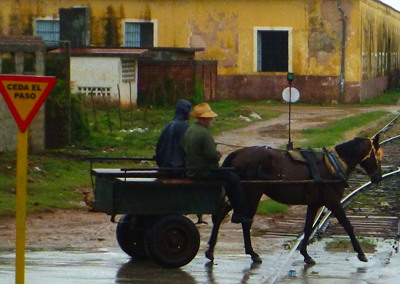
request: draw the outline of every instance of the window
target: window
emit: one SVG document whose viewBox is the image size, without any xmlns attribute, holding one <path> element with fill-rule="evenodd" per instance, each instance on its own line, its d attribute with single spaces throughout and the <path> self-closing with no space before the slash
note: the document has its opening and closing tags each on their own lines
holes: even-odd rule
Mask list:
<svg viewBox="0 0 400 284">
<path fill-rule="evenodd" d="M 78 91 L 81 95 L 82 94 L 89 96 L 110 96 L 111 94 L 111 87 L 103 87 L 85 86 L 78 86 Z"/>
<path fill-rule="evenodd" d="M 125 46 L 136 47 L 154 47 L 154 23 L 150 22 L 125 22 Z"/>
<path fill-rule="evenodd" d="M 60 33 L 59 20 L 51 20 L 39 19 L 35 21 L 35 35 L 40 36 L 46 41 L 58 41 L 60 38 Z"/>
<path fill-rule="evenodd" d="M 255 29 L 256 51 L 256 72 L 288 72 L 292 69 L 291 66 L 291 58 L 290 54 L 291 46 L 291 31 L 287 29 L 286 30 L 274 29 L 266 30 L 268 29 Z"/>
</svg>

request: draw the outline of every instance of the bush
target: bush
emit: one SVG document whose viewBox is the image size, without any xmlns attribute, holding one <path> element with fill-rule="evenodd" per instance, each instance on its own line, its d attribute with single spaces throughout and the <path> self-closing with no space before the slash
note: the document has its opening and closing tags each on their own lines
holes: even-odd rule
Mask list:
<svg viewBox="0 0 400 284">
<path fill-rule="evenodd" d="M 68 145 L 69 143 L 78 143 L 83 141 L 89 137 L 90 135 L 87 118 L 85 113 L 83 110 L 83 103 L 77 94 L 67 94 L 65 81 L 58 80 L 55 86 L 46 101 L 46 148 L 59 148 Z"/>
</svg>

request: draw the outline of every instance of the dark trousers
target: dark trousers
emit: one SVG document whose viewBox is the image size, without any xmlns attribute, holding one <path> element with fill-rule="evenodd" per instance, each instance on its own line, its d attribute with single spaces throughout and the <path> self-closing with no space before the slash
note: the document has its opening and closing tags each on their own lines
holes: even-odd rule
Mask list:
<svg viewBox="0 0 400 284">
<path fill-rule="evenodd" d="M 226 170 L 215 170 L 210 172 L 201 178 L 203 180 L 220 181 L 224 181 L 228 184 L 225 188 L 226 193 L 235 213 L 247 216 L 249 212 L 248 207 L 247 201 L 244 194 L 240 184 L 240 178 L 234 173 L 230 171 Z"/>
</svg>

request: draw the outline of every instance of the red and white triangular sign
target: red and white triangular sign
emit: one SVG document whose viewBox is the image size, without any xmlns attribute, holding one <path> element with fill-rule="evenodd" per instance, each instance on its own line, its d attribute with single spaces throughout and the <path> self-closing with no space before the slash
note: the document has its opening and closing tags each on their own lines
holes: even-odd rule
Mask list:
<svg viewBox="0 0 400 284">
<path fill-rule="evenodd" d="M 53 88 L 56 82 L 56 77 L 40 76 L 10 75 L 0 75 L 0 91 L 10 110 L 21 132 L 25 131 L 37 113 L 50 92 Z"/>
</svg>

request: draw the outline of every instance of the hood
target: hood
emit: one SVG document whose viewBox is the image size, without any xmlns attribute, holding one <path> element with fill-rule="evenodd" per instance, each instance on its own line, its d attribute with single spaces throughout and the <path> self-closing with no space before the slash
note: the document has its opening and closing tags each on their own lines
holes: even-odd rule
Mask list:
<svg viewBox="0 0 400 284">
<path fill-rule="evenodd" d="M 182 100 L 178 100 L 175 107 L 175 117 L 173 118 L 180 120 L 188 120 L 192 105 L 189 101 L 181 99 Z"/>
</svg>

